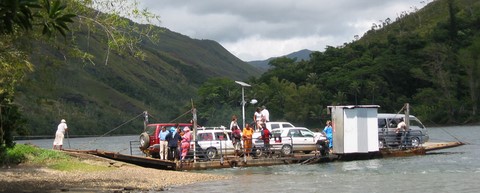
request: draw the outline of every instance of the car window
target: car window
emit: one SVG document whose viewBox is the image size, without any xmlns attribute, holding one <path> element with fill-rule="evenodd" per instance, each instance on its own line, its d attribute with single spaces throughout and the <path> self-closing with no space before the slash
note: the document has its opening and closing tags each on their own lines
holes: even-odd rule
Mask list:
<svg viewBox="0 0 480 193">
<path fill-rule="evenodd" d="M 155 133 L 156 125 L 152 126 L 147 126 L 146 131 L 147 134 L 149 135 L 153 135 Z"/>
<path fill-rule="evenodd" d="M 271 124 L 271 129 L 281 128 L 280 127 L 280 125 L 278 124 Z"/>
<path fill-rule="evenodd" d="M 424 129 L 424 125 L 420 123 L 417 119 L 414 118 L 410 118 L 410 126 L 416 126 L 422 128 L 420 129 Z"/>
<path fill-rule="evenodd" d="M 276 130 L 272 131 L 272 134 L 281 134 L 282 132 L 282 130 Z"/>
<path fill-rule="evenodd" d="M 307 130 L 300 130 L 301 135 L 304 137 L 314 137 L 314 134 L 311 132 Z"/>
<path fill-rule="evenodd" d="M 389 128 L 396 128 L 397 126 L 397 120 L 389 118 L 388 120 L 388 124 Z"/>
<path fill-rule="evenodd" d="M 213 134 L 211 133 L 202 133 L 198 134 L 198 138 L 197 136 L 198 141 L 212 141 L 213 139 Z"/>
<path fill-rule="evenodd" d="M 215 132 L 215 136 L 216 140 L 228 140 L 228 139 L 225 133 L 221 132 L 217 132 L 216 134 Z"/>
<path fill-rule="evenodd" d="M 302 136 L 299 130 L 297 129 L 293 129 L 289 130 L 289 131 L 287 136 L 290 137 L 300 137 Z"/>
<path fill-rule="evenodd" d="M 293 127 L 293 125 L 285 123 L 286 124 L 282 124 L 283 129 L 284 128 L 288 128 Z"/>
<path fill-rule="evenodd" d="M 386 120 L 383 118 L 379 118 L 378 121 L 378 128 L 385 128 L 386 126 Z"/>
</svg>

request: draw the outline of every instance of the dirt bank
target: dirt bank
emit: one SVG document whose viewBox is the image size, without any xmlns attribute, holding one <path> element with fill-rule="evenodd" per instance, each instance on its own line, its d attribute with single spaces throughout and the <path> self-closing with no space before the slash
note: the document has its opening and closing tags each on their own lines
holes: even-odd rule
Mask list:
<svg viewBox="0 0 480 193">
<path fill-rule="evenodd" d="M 63 191 L 78 192 L 109 192 L 150 191 L 161 191 L 173 186 L 213 180 L 222 180 L 228 178 L 224 176 L 186 172 L 170 171 L 146 168 L 98 157 L 91 155 L 77 155 L 84 162 L 91 164 L 106 165 L 115 169 L 103 171 L 71 171 L 67 172 L 50 169 L 43 167 L 25 164 L 9 167 L 5 166 L 0 169 L 0 192 L 59 192 Z"/>
</svg>

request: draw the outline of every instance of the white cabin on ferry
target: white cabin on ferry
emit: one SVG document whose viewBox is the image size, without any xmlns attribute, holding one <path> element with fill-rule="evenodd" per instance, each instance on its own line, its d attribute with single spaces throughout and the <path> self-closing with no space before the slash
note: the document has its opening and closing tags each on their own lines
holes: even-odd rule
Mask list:
<svg viewBox="0 0 480 193">
<path fill-rule="evenodd" d="M 328 107 L 330 111 L 332 119 L 333 135 L 333 153 L 338 154 L 343 154 L 374 153 L 379 151 L 378 136 L 378 124 L 377 113 L 379 106 L 377 105 L 352 105 L 348 106 L 330 106 Z"/>
</svg>

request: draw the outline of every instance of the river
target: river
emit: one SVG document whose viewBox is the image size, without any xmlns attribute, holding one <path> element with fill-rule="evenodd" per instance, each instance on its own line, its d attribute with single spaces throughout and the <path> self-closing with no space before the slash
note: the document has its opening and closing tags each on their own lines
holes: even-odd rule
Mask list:
<svg viewBox="0 0 480 193">
<path fill-rule="evenodd" d="M 262 167 L 236 168 L 195 171 L 201 173 L 208 173 L 232 176 L 230 180 L 199 183 L 195 184 L 170 188 L 168 192 L 276 192 L 336 192 L 340 193 L 347 192 L 460 192 L 477 192 L 480 188 L 480 126 L 460 126 L 456 127 L 441 127 L 429 128 L 430 141 L 435 142 L 459 140 L 468 144 L 458 147 L 430 152 L 424 156 L 417 156 L 342 162 L 336 162 L 308 165 L 286 165 Z M 95 138 L 76 138 L 63 141 L 67 149 L 69 140 L 71 148 L 80 149 L 98 149 L 107 150 L 130 154 L 129 141 L 138 140 L 138 136 L 126 136 Z M 53 140 L 29 140 L 19 141 L 16 143 L 31 143 L 44 148 L 51 148 Z"/>
</svg>

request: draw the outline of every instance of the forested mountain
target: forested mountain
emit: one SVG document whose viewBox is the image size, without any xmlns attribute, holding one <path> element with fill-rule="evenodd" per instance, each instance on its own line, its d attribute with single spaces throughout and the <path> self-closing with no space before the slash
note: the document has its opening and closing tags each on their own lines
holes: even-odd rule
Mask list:
<svg viewBox="0 0 480 193">
<path fill-rule="evenodd" d="M 139 46 L 145 55 L 144 59 L 127 55 L 122 55 L 112 52 L 107 55 L 107 45 L 100 43 L 107 38 L 104 33 L 86 34 L 78 36 L 75 45 L 94 54 L 92 61 L 78 59 L 77 57 L 66 57 L 63 52 L 47 44 L 37 43 L 32 58 L 35 69 L 17 91 L 16 102 L 20 105 L 22 113 L 27 123 L 26 135 L 53 135 L 60 119 L 66 119 L 71 130 L 71 135 L 98 134 L 103 134 L 145 111 L 149 111 L 151 122 L 158 121 L 171 121 L 191 108 L 191 100 L 196 98 L 197 88 L 208 79 L 214 77 L 226 77 L 236 80 L 241 80 L 260 75 L 257 69 L 235 57 L 215 41 L 193 39 L 158 26 L 155 30 L 161 30 L 159 42 L 155 43 L 144 38 Z M 143 128 L 142 118 L 141 117 L 117 130 L 111 134 L 135 134 L 140 132 Z M 188 121 L 192 116 L 188 116 L 176 121 Z M 108 64 L 104 63 L 108 55 Z"/>
<path fill-rule="evenodd" d="M 300 50 L 281 57 L 285 57 L 293 59 L 296 59 L 296 61 L 307 60 L 310 58 L 310 53 L 311 55 L 312 51 L 307 49 L 302 49 L 304 50 Z M 279 57 L 272 57 L 266 60 L 261 60 L 249 61 L 250 64 L 260 69 L 262 69 L 262 72 L 264 72 L 270 68 L 269 63 L 271 61 Z"/>
<path fill-rule="evenodd" d="M 478 110 L 480 105 L 480 0 L 437 0 L 426 5 L 423 9 L 412 12 L 404 12 L 396 18 L 384 18 L 381 24 L 373 24 L 372 29 L 365 33 L 362 38 L 338 47 L 327 47 L 325 51 L 312 53 L 310 60 L 296 61 L 286 57 L 274 59 L 270 62 L 271 68 L 259 78 L 251 79 L 248 83 L 252 84 L 252 88 L 247 90 L 247 99 L 256 98 L 261 106 L 265 104 L 270 111 L 270 120 L 287 120 L 296 124 L 315 128 L 321 127 L 329 117 L 326 110 L 327 105 L 360 105 L 375 104 L 381 106 L 379 112 L 397 113 L 405 103 L 410 103 L 412 113 L 429 125 L 436 124 L 456 124 L 477 123 L 480 119 Z M 209 90 L 208 84 L 201 89 Z M 254 109 L 248 109 L 251 115 Z M 207 108 L 201 111 L 209 112 Z M 214 95 L 209 91 L 209 96 Z"/>
<path fill-rule="evenodd" d="M 79 36 L 76 41 L 79 46 L 96 54 L 92 62 L 75 58 L 65 58 L 61 50 L 41 43 L 37 43 L 37 55 L 32 56 L 36 70 L 17 91 L 15 99 L 27 121 L 27 134 L 32 135 L 44 134 L 53 135 L 56 126 L 61 118 L 67 119 L 72 135 L 87 134 L 103 134 L 147 110 L 151 114 L 150 121 L 172 121 L 190 108 L 191 98 L 198 109 L 200 125 L 210 125 L 228 124 L 231 114 L 241 115 L 241 89 L 233 80 L 243 80 L 253 86 L 245 89 L 245 101 L 255 98 L 260 102 L 255 105 L 246 104 L 246 121 L 250 122 L 256 105 L 266 105 L 270 112 L 271 120 L 286 120 L 300 126 L 321 127 L 329 116 L 325 110 L 328 105 L 376 104 L 381 106 L 380 112 L 398 112 L 405 102 L 411 104 L 411 112 L 428 124 L 454 124 L 475 123 L 479 121 L 478 109 L 480 105 L 480 2 L 476 0 L 435 0 L 417 12 L 404 12 L 397 18 L 385 18 L 381 24 L 375 24 L 361 39 L 336 47 L 328 46 L 324 52 L 312 52 L 309 60 L 296 61 L 285 56 L 270 61 L 271 68 L 260 76 L 257 69 L 230 54 L 216 42 L 208 40 L 195 40 L 165 29 L 160 38 L 160 42 L 155 44 L 145 39 L 139 44 L 145 55 L 144 59 L 113 52 L 107 55 L 107 48 L 98 42 L 105 37 L 101 33 Z M 121 127 L 112 134 L 137 133 L 143 125 L 139 118 L 130 124 Z M 102 63 L 108 55 L 110 62 L 106 65 Z M 188 121 L 188 116 L 174 121 Z"/>
</svg>

